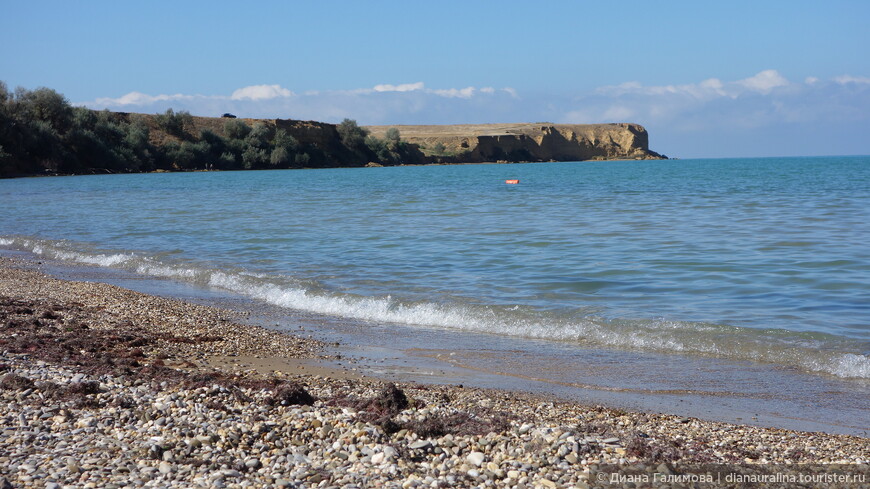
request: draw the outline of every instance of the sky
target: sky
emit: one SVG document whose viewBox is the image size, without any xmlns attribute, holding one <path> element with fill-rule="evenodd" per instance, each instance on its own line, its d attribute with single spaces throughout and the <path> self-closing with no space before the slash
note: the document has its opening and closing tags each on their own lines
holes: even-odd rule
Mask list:
<svg viewBox="0 0 870 489">
<path fill-rule="evenodd" d="M 526 122 L 580 123 L 635 122 L 648 128 L 652 150 L 683 158 L 870 154 L 870 0 L 636 1 L 427 1 L 161 1 L 136 2 L 95 0 L 85 1 L 0 0 L 0 79 L 12 87 L 56 89 L 72 103 L 98 109 L 153 113 L 171 108 L 209 117 L 231 112 L 241 117 L 299 119 L 338 122 L 347 117 L 366 125 Z"/>
</svg>

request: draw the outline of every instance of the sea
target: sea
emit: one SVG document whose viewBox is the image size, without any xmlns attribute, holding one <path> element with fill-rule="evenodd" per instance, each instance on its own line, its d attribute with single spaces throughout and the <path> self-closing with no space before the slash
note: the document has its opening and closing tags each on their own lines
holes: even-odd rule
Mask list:
<svg viewBox="0 0 870 489">
<path fill-rule="evenodd" d="M 263 324 L 335 342 L 362 369 L 395 379 L 465 384 L 553 394 L 590 403 L 789 428 L 863 434 L 870 432 L 870 156 L 609 161 L 73 176 L 0 180 L 0 251 L 45 262 L 72 277 L 97 279 L 155 293 L 215 303 L 255 313 Z"/>
</svg>

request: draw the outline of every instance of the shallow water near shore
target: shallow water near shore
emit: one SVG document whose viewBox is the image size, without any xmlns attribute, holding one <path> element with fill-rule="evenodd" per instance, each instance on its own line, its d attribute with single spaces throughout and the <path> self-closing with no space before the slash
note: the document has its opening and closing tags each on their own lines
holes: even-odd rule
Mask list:
<svg viewBox="0 0 870 489">
<path fill-rule="evenodd" d="M 0 181 L 0 196 L 6 204 L 0 222 L 0 247 L 34 253 L 38 257 L 110 267 L 123 274 L 156 278 L 153 289 L 173 281 L 198 290 L 213 290 L 270 307 L 270 318 L 286 326 L 303 320 L 320 335 L 370 358 L 371 367 L 387 375 L 439 377 L 445 381 L 543 391 L 619 405 L 733 421 L 769 420 L 774 425 L 859 433 L 870 425 L 870 357 L 870 157 L 535 164 L 156 175 L 122 175 Z M 520 178 L 520 185 L 504 185 L 506 178 Z"/>
</svg>

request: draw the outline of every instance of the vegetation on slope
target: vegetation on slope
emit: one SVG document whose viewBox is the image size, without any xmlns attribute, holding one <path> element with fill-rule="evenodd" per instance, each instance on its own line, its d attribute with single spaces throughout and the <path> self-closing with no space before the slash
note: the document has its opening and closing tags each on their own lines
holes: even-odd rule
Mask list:
<svg viewBox="0 0 870 489">
<path fill-rule="evenodd" d="M 227 170 L 351 166 L 363 166 L 370 162 L 386 165 L 423 162 L 423 155 L 417 148 L 402 141 L 397 129 L 383 139 L 375 138 L 348 118 L 339 125 L 312 123 L 322 133 L 320 139 L 302 142 L 274 121 L 249 121 L 233 118 L 215 119 L 194 117 L 186 111 L 176 112 L 171 109 L 156 115 L 117 113 L 72 106 L 64 96 L 49 88 L 11 90 L 0 80 L 0 176 L 52 174 L 144 172 L 159 170 L 180 171 L 217 169 Z"/>
</svg>

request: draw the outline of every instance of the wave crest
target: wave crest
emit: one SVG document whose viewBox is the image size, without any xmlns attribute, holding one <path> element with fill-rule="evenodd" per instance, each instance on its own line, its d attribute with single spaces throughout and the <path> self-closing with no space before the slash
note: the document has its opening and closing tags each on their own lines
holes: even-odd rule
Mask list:
<svg viewBox="0 0 870 489">
<path fill-rule="evenodd" d="M 635 320 L 610 320 L 593 316 L 560 316 L 524 306 L 506 306 L 406 301 L 390 295 L 373 297 L 325 292 L 321 287 L 286 276 L 257 274 L 242 270 L 232 271 L 216 269 L 190 262 L 164 262 L 155 257 L 133 252 L 109 252 L 67 242 L 14 237 L 0 237 L 0 246 L 25 250 L 44 257 L 64 261 L 130 270 L 142 275 L 179 280 L 201 286 L 218 288 L 285 308 L 363 321 L 448 329 L 555 341 L 572 342 L 585 346 L 699 355 L 779 364 L 844 378 L 870 379 L 870 356 L 846 351 L 832 351 L 828 344 L 842 340 L 834 338 L 808 338 L 804 335 L 783 331 L 772 333 L 753 329 L 703 323 L 672 321 L 657 319 Z"/>
</svg>

